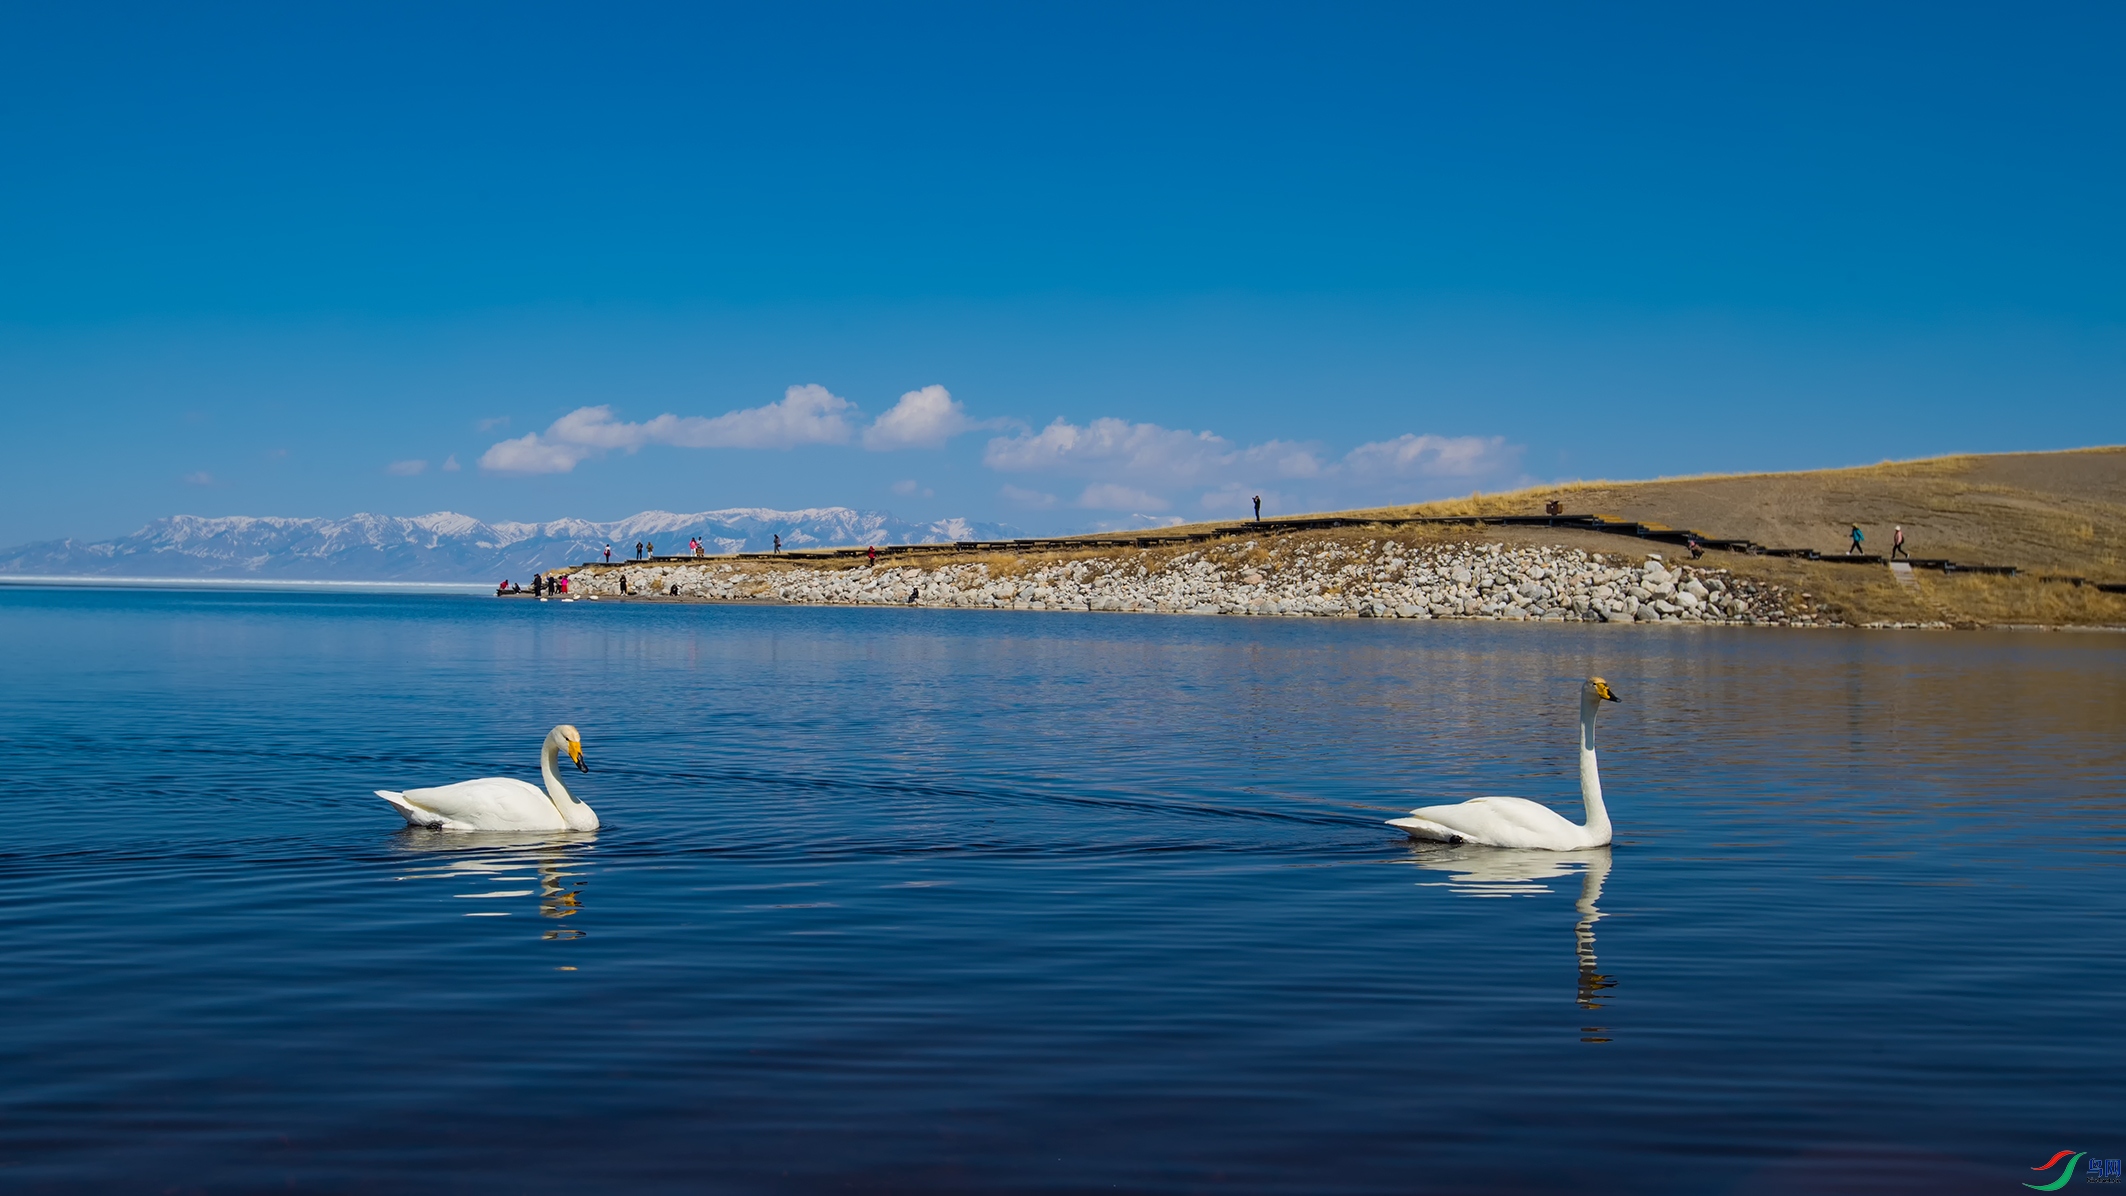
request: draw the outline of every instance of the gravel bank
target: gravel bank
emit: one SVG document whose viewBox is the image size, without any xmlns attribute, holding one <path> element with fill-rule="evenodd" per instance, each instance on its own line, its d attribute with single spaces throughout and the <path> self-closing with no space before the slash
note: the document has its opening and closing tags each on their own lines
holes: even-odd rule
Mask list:
<svg viewBox="0 0 2126 1196">
<path fill-rule="evenodd" d="M 1407 544 L 1391 539 L 1352 541 L 1281 540 L 1269 549 L 1249 540 L 1165 556 L 1141 551 L 1045 561 L 1002 560 L 895 567 L 831 567 L 723 561 L 593 566 L 571 570 L 571 596 L 621 597 L 624 577 L 628 596 L 818 604 L 1297 616 L 1742 624 L 1831 625 L 1830 619 L 1812 609 L 1807 595 L 1707 567 L 1667 562 L 1655 554 L 1590 553 L 1576 549 L 1471 543 Z"/>
</svg>

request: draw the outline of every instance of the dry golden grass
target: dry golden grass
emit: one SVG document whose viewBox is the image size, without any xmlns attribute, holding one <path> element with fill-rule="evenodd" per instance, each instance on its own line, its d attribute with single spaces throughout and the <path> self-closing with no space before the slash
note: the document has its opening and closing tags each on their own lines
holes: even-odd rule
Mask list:
<svg viewBox="0 0 2126 1196">
<path fill-rule="evenodd" d="M 1561 499 L 1570 514 L 1601 514 L 1780 547 L 1809 547 L 1825 553 L 1843 551 L 1850 524 L 1862 523 L 1870 550 L 1887 552 L 1893 525 L 1904 526 L 1913 555 L 2126 581 L 2126 448 L 2109 447 L 2050 453 L 1967 455 L 1799 473 L 1704 475 L 1639 482 L 1583 481 L 1353 514 L 1486 516 L 1541 513 L 1546 499 Z"/>
<path fill-rule="evenodd" d="M 2092 587 L 2042 581 L 2034 576 L 1994 577 L 1965 574 L 1941 578 L 1922 577 L 1918 587 L 1944 608 L 1955 613 L 1959 621 L 1988 625 L 2026 623 L 2067 626 L 2078 625 L 2126 626 L 2126 595 L 2101 592 Z"/>
</svg>

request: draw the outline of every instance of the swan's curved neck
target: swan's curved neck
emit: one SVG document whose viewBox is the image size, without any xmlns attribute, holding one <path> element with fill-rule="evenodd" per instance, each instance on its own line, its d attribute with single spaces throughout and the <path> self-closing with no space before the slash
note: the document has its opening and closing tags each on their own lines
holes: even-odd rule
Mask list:
<svg viewBox="0 0 2126 1196">
<path fill-rule="evenodd" d="M 593 830 L 598 828 L 599 820 L 590 807 L 572 794 L 562 781 L 558 766 L 562 743 L 560 736 L 550 734 L 543 746 L 541 754 L 541 770 L 546 792 L 566 825 L 573 830 Z"/>
<path fill-rule="evenodd" d="M 577 804 L 577 800 L 566 787 L 559 773 L 557 765 L 562 746 L 558 737 L 549 736 L 542 747 L 541 768 L 545 788 L 550 798 L 565 817 L 572 805 Z"/>
<path fill-rule="evenodd" d="M 1580 722 L 1579 768 L 1581 789 L 1585 810 L 1585 827 L 1601 843 L 1608 843 L 1611 832 L 1611 826 L 1603 799 L 1599 776 L 1594 733 L 1596 713 L 1600 698 L 1583 699 Z"/>
<path fill-rule="evenodd" d="M 546 739 L 546 745 L 538 753 L 538 773 L 546 782 L 546 795 L 561 812 L 561 821 L 573 825 L 584 821 L 579 812 L 587 808 L 561 781 L 561 738 L 550 735 Z"/>
</svg>

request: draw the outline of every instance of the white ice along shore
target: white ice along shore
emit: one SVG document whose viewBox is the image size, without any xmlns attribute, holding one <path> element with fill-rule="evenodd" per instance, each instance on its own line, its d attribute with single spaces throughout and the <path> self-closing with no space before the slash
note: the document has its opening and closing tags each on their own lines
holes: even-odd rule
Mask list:
<svg viewBox="0 0 2126 1196">
<path fill-rule="evenodd" d="M 1632 563 L 1622 555 L 1555 547 L 1301 539 L 1281 542 L 1266 550 L 1253 540 L 1162 556 L 1155 549 L 1028 565 L 1017 573 L 985 563 L 942 563 L 932 566 L 778 567 L 720 562 L 592 567 L 571 570 L 570 597 L 605 597 L 634 596 L 787 603 L 1251 615 L 1735 624 L 1830 625 L 1810 610 L 1804 596 L 1711 567 L 1667 563 L 1656 554 Z"/>
</svg>

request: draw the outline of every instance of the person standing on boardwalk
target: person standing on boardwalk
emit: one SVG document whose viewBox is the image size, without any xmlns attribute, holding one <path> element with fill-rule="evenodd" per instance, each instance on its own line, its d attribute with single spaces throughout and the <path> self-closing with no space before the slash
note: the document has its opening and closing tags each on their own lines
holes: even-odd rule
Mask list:
<svg viewBox="0 0 2126 1196">
<path fill-rule="evenodd" d="M 1856 555 L 1861 553 L 1864 536 L 1860 525 L 1854 523 L 1851 528 L 1849 550 L 1848 555 Z"/>
<path fill-rule="evenodd" d="M 611 546 L 608 542 L 604 547 L 603 553 L 604 557 L 604 563 L 609 565 L 611 558 Z"/>
<path fill-rule="evenodd" d="M 1902 557 L 1906 560 L 1910 559 L 1905 547 L 1905 535 L 1901 525 L 1896 525 L 1893 532 L 1893 545 L 1891 557 L 1893 560 Z"/>
<path fill-rule="evenodd" d="M 654 543 L 652 542 L 645 545 L 645 553 L 646 559 L 654 557 Z"/>
<path fill-rule="evenodd" d="M 876 550 L 875 546 L 867 547 L 867 555 L 870 566 L 875 567 L 876 559 Z"/>
<path fill-rule="evenodd" d="M 778 533 L 773 536 L 773 552 L 779 554 L 781 547 L 781 539 Z"/>
<path fill-rule="evenodd" d="M 644 546 L 643 542 L 638 541 L 635 547 L 635 553 L 637 560 L 643 556 Z"/>
<path fill-rule="evenodd" d="M 1253 496 L 1254 518 L 1254 522 L 1260 523 L 1261 519 L 1261 499 L 1260 495 Z"/>
</svg>

